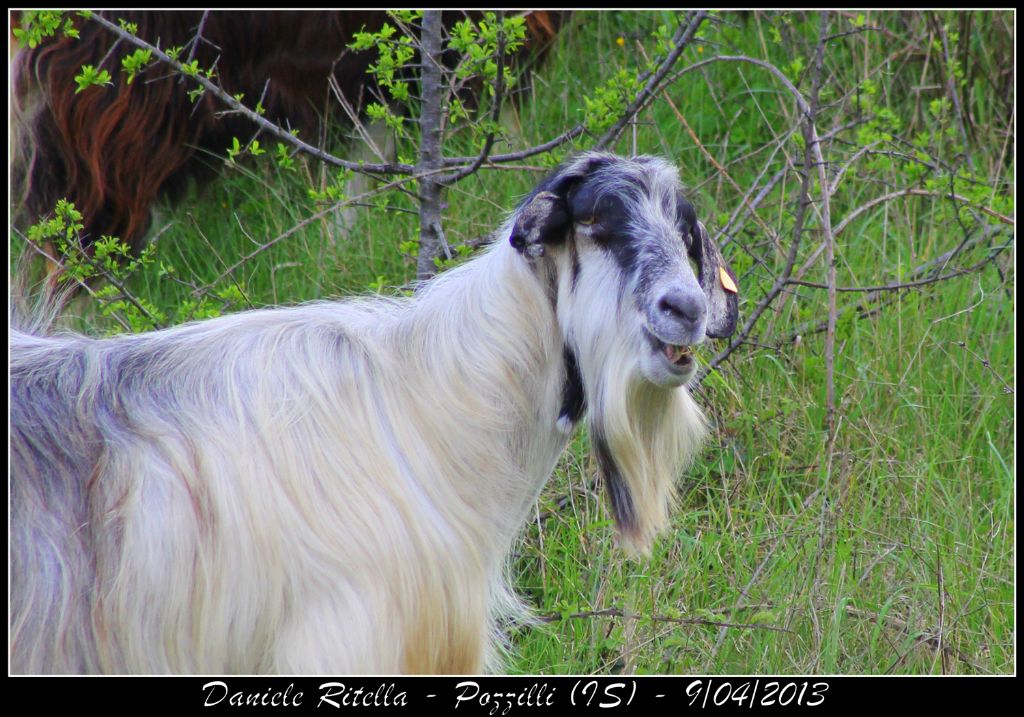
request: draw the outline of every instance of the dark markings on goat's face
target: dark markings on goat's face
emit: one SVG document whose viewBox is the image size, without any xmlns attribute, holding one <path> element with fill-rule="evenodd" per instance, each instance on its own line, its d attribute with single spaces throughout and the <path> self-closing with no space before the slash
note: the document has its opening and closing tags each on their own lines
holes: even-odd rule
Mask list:
<svg viewBox="0 0 1024 717">
<path fill-rule="evenodd" d="M 581 180 L 611 162 L 614 158 L 598 155 L 566 164 L 544 179 L 519 205 L 509 239 L 511 245 L 528 259 L 535 259 L 544 255 L 547 245 L 562 244 L 567 237 L 572 221 L 566 197 Z"/>
<path fill-rule="evenodd" d="M 642 375 L 657 385 L 676 386 L 688 381 L 697 370 L 690 348 L 708 337 L 730 336 L 735 327 L 737 312 L 735 277 L 699 222 L 693 206 L 684 196 L 675 167 L 656 157 L 621 158 L 603 154 L 586 154 L 566 162 L 537 186 L 518 208 L 509 241 L 528 261 L 535 261 L 551 247 L 568 246 L 569 290 L 577 296 L 587 292 L 591 311 L 608 314 L 614 297 L 616 320 L 638 319 L 634 335 Z"/>
<path fill-rule="evenodd" d="M 682 237 L 688 252 L 692 252 L 693 240 L 693 234 L 696 230 L 697 226 L 697 219 L 696 212 L 693 206 L 680 191 L 675 199 L 676 226 Z"/>
<path fill-rule="evenodd" d="M 619 317 L 636 316 L 640 319 L 636 335 L 640 369 L 645 378 L 659 385 L 674 386 L 687 382 L 697 369 L 689 347 L 702 341 L 706 335 L 708 298 L 698 277 L 701 272 L 693 247 L 698 224 L 694 208 L 682 194 L 675 168 L 656 158 L 611 161 L 577 180 L 567 192 L 566 203 L 579 253 L 586 253 L 588 244 L 613 260 Z M 573 266 L 573 292 L 577 290 L 580 272 L 591 272 L 584 260 L 580 269 Z"/>
<path fill-rule="evenodd" d="M 573 292 L 575 292 L 578 285 L 581 272 L 581 267 L 578 250 L 575 243 L 569 243 L 569 249 L 572 275 L 571 278 L 571 287 Z"/>
<path fill-rule="evenodd" d="M 635 241 L 630 230 L 631 217 L 627 210 L 626 197 L 620 194 L 603 191 L 601 185 L 591 182 L 585 182 L 570 194 L 569 201 L 570 213 L 576 226 L 577 234 L 585 236 L 612 255 L 620 269 L 623 277 L 627 277 L 633 274 L 637 266 L 639 243 Z"/>
</svg>

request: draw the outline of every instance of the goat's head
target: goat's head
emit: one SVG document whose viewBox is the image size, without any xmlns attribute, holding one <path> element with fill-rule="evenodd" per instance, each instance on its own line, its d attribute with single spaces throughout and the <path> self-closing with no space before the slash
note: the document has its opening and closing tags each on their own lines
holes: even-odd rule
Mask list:
<svg viewBox="0 0 1024 717">
<path fill-rule="evenodd" d="M 622 158 L 593 152 L 571 159 L 546 178 L 523 202 L 511 219 L 510 243 L 552 283 L 557 317 L 566 345 L 568 387 L 558 425 L 565 431 L 586 411 L 590 435 L 624 546 L 643 552 L 667 522 L 674 482 L 704 436 L 702 413 L 682 387 L 697 371 L 691 348 L 706 338 L 731 336 L 738 320 L 736 278 L 683 194 L 675 167 L 655 157 Z"/>
<path fill-rule="evenodd" d="M 517 212 L 510 237 L 511 244 L 529 258 L 547 257 L 567 270 L 559 271 L 559 304 L 570 303 L 572 312 L 561 316 L 568 344 L 588 344 L 608 337 L 612 321 L 617 338 L 632 343 L 637 369 L 646 380 L 658 386 L 679 386 L 696 373 L 691 347 L 709 337 L 727 337 L 733 333 L 737 319 L 737 287 L 734 275 L 683 193 L 675 168 L 663 160 L 653 157 L 624 158 L 591 152 L 568 161 L 536 187 Z"/>
</svg>

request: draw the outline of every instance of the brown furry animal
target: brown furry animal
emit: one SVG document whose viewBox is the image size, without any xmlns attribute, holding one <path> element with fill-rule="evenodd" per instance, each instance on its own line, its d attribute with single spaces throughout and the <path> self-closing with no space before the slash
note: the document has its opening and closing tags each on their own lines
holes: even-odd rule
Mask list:
<svg viewBox="0 0 1024 717">
<path fill-rule="evenodd" d="M 32 49 L 21 49 L 12 61 L 16 134 L 12 173 L 17 224 L 26 225 L 51 212 L 58 199 L 69 198 L 83 214 L 86 245 L 101 235 L 118 236 L 137 250 L 143 245 L 155 200 L 180 198 L 192 180 L 207 181 L 215 171 L 203 154 L 222 155 L 233 137 L 250 137 L 255 129 L 245 118 L 216 114 L 224 108 L 208 93 L 192 104 L 180 78 L 156 69 L 128 84 L 119 69 L 122 57 L 133 50 L 97 23 L 76 19 L 80 38 L 53 37 Z M 375 58 L 372 52 L 355 52 L 347 48 L 357 30 L 380 28 L 387 18 L 385 11 L 275 11 L 271 12 L 115 11 L 104 15 L 136 23 L 140 38 L 165 48 L 179 46 L 204 69 L 215 65 L 220 85 L 233 94 L 244 93 L 248 103 L 261 97 L 268 119 L 300 130 L 305 138 L 317 138 L 322 114 L 332 103 L 328 83 L 332 74 L 345 98 L 355 107 L 365 106 L 372 79 L 365 70 Z M 541 48 L 555 35 L 563 14 L 536 10 L 526 16 L 532 48 Z M 87 63 L 112 72 L 113 85 L 77 93 L 74 78 Z M 445 25 L 450 27 L 466 13 L 445 12 Z"/>
</svg>

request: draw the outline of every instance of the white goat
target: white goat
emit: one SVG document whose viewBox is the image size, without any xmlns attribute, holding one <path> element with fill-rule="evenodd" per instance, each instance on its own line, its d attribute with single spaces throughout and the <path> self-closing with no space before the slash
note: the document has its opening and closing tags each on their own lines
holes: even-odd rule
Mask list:
<svg viewBox="0 0 1024 717">
<path fill-rule="evenodd" d="M 23 673 L 472 673 L 494 664 L 498 617 L 516 604 L 504 578 L 506 557 L 578 420 L 585 415 L 623 545 L 643 552 L 666 522 L 674 483 L 704 434 L 702 415 L 684 386 L 696 368 L 688 346 L 734 331 L 737 307 L 734 278 L 682 193 L 675 169 L 662 159 L 589 153 L 571 159 L 544 180 L 516 210 L 485 254 L 433 280 L 412 300 L 367 299 L 253 311 L 146 334 L 98 340 L 72 334 L 42 337 L 11 331 L 11 670 Z"/>
</svg>

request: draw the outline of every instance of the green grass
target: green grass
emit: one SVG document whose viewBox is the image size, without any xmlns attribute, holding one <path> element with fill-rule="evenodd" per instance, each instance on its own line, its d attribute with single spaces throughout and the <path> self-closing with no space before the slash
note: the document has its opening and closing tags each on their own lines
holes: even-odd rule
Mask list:
<svg viewBox="0 0 1024 717">
<path fill-rule="evenodd" d="M 830 455 L 824 431 L 823 334 L 806 330 L 826 317 L 825 291 L 803 287 L 772 304 L 750 339 L 697 392 L 713 423 L 712 438 L 680 483 L 679 510 L 648 560 L 629 559 L 614 547 L 614 531 L 602 498 L 592 486 L 596 468 L 585 434 L 576 436 L 537 507 L 546 518 L 527 527 L 513 563 L 517 588 L 540 615 L 566 617 L 514 632 L 513 673 L 993 673 L 1014 671 L 1014 394 L 1014 276 L 1011 251 L 981 271 L 897 295 L 872 317 L 857 318 L 858 294 L 841 294 L 836 347 L 837 435 Z M 954 47 L 967 80 L 957 85 L 973 122 L 967 149 L 977 181 L 956 184 L 978 205 L 1011 215 L 1014 167 L 1002 65 L 1013 43 L 1009 13 L 938 14 L 870 13 L 865 24 L 884 28 L 831 41 L 825 56 L 825 102 L 848 99 L 823 111 L 819 132 L 889 109 L 897 119 L 851 126 L 824 150 L 839 165 L 883 132 L 920 142 L 917 148 L 882 140 L 887 156 L 862 156 L 848 171 L 832 201 L 833 224 L 870 199 L 908 186 L 934 189 L 938 195 L 897 198 L 863 213 L 837 239 L 840 286 L 882 285 L 956 247 L 984 214 L 959 211 L 941 195 L 949 174 L 901 157 L 920 149 L 931 164 L 964 165 L 954 113 L 929 109 L 946 95 L 942 62 L 929 40 L 942 22 L 961 35 Z M 777 81 L 755 66 L 719 63 L 681 77 L 653 106 L 636 127 L 636 151 L 666 155 L 678 164 L 703 219 L 715 231 L 726 223 L 754 182 L 802 159 L 800 140 L 771 143 L 797 121 L 793 102 Z M 397 244 L 418 232 L 410 198 L 390 193 L 384 206 L 355 208 L 348 228 L 331 218 L 316 222 L 249 260 L 229 277 L 250 305 L 283 304 L 402 287 L 415 276 L 415 259 L 401 254 Z M 233 263 L 317 211 L 305 189 L 320 182 L 323 169 L 302 161 L 298 172 L 282 172 L 269 161 L 227 168 L 224 179 L 161 217 L 158 256 L 181 279 L 205 287 Z M 531 98 L 504 113 L 511 149 L 542 141 L 582 120 L 583 97 L 619 68 L 640 65 L 639 41 L 652 53 L 650 35 L 667 13 L 578 13 L 534 79 Z M 700 50 L 687 49 L 686 63 L 719 54 L 745 54 L 775 62 L 806 92 L 819 16 L 725 13 Z M 742 312 L 756 307 L 783 264 L 792 235 L 799 175 L 790 169 L 724 251 L 741 277 Z M 484 170 L 449 191 L 446 231 L 452 245 L 486 236 L 553 160 L 538 160 L 514 170 Z M 170 311 L 192 290 L 153 270 L 132 278 L 131 290 Z M 969 267 L 994 245 L 1012 240 L 1013 228 L 969 248 L 955 264 Z M 810 219 L 797 264 L 801 266 L 822 239 L 817 216 Z M 824 282 L 824 262 L 817 260 L 803 279 Z M 851 14 L 833 18 L 833 33 L 854 27 Z M 634 151 L 629 131 L 615 149 Z M 703 350 L 705 360 L 722 348 L 714 341 Z M 773 248 L 766 227 L 776 233 L 783 246 Z M 712 622 L 742 624 L 723 631 Z M 697 146 L 676 109 L 704 147 Z M 75 305 L 90 321 L 88 304 Z M 586 615 L 615 608 L 617 615 Z"/>
</svg>

